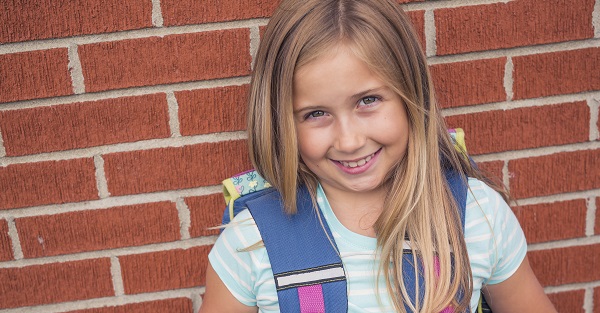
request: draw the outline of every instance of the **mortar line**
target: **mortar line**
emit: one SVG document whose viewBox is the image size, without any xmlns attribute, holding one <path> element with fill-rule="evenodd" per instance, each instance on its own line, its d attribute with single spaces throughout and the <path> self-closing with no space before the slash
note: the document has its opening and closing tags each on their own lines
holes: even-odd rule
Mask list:
<svg viewBox="0 0 600 313">
<path fill-rule="evenodd" d="M 169 124 L 171 133 L 171 137 L 181 137 L 179 118 L 179 107 L 178 102 L 175 95 L 173 91 L 170 91 L 166 93 L 169 115 Z"/>
<path fill-rule="evenodd" d="M 584 297 L 584 301 L 583 308 L 586 313 L 593 313 L 593 312 L 594 304 L 593 306 L 594 300 L 593 301 L 594 296 L 593 289 L 592 287 L 587 287 L 586 289 L 585 287 Z"/>
<path fill-rule="evenodd" d="M 528 247 L 528 252 L 535 251 L 556 249 L 576 247 L 595 245 L 600 244 L 600 236 L 592 236 L 594 237 L 589 237 L 568 239 L 557 241 L 530 244 Z"/>
<path fill-rule="evenodd" d="M 24 257 L 23 251 L 21 245 L 19 235 L 16 226 L 15 219 L 12 217 L 7 217 L 6 220 L 7 220 L 8 228 L 8 234 L 11 241 L 12 246 L 13 256 L 15 260 L 22 260 Z"/>
<path fill-rule="evenodd" d="M 185 136 L 174 138 L 169 138 L 145 140 L 136 142 L 122 143 L 63 151 L 59 151 L 30 155 L 0 158 L 0 167 L 16 164 L 75 159 L 80 158 L 91 158 L 97 155 L 102 155 L 114 153 L 157 149 L 158 148 L 177 148 L 192 145 L 230 141 L 242 140 L 247 139 L 247 135 L 245 131 L 236 131 L 232 132 L 215 133 L 191 136 Z"/>
<path fill-rule="evenodd" d="M 111 259 L 111 266 L 110 268 L 114 291 L 116 296 L 121 296 L 125 294 L 123 281 L 121 267 L 120 262 L 117 256 L 113 256 L 109 259 Z"/>
<path fill-rule="evenodd" d="M 574 102 L 581 102 L 586 101 L 591 97 L 596 97 L 600 98 L 600 91 L 593 91 L 584 93 L 561 95 L 549 96 L 537 98 L 514 100 L 488 103 L 441 109 L 444 116 L 462 115 L 469 114 L 493 111 L 517 109 L 546 106 Z"/>
<path fill-rule="evenodd" d="M 68 46 L 68 68 L 72 82 L 73 88 L 73 93 L 77 95 L 85 93 L 85 83 L 82 66 L 79 58 L 78 51 L 78 47 L 75 43 Z"/>
<path fill-rule="evenodd" d="M 600 189 L 593 189 L 591 190 L 574 192 L 570 192 L 558 194 L 543 196 L 520 199 L 516 200 L 518 206 L 533 205 L 551 203 L 558 202 L 562 202 L 574 200 L 584 200 L 597 194 L 600 193 Z"/>
<path fill-rule="evenodd" d="M 191 296 L 192 301 L 193 311 L 195 313 L 199 313 L 200 308 L 202 304 L 202 297 L 200 296 L 200 292 L 193 292 Z"/>
<path fill-rule="evenodd" d="M 592 141 L 600 140 L 600 132 L 598 128 L 600 126 L 598 118 L 599 118 L 600 102 L 600 95 L 592 96 L 586 101 L 590 109 L 590 117 L 589 140 Z"/>
<path fill-rule="evenodd" d="M 111 258 L 111 265 L 114 257 L 133 255 L 148 253 L 161 252 L 173 250 L 187 250 L 193 248 L 212 245 L 216 240 L 218 236 L 204 236 L 181 241 L 161 243 L 157 243 L 139 246 L 126 247 L 107 250 L 103 250 L 84 252 L 54 256 L 41 257 L 37 258 L 25 258 L 17 260 L 0 262 L 0 268 L 21 268 L 36 265 L 40 265 L 60 263 L 103 258 Z"/>
<path fill-rule="evenodd" d="M 508 165 L 509 161 L 503 160 L 502 173 L 502 181 L 506 190 L 510 190 L 510 174 Z"/>
<path fill-rule="evenodd" d="M 404 10 L 417 10 L 440 9 L 451 8 L 473 6 L 490 4 L 503 3 L 507 3 L 514 0 L 440 0 L 436 1 L 430 1 L 414 3 L 401 4 Z"/>
<path fill-rule="evenodd" d="M 251 57 L 251 68 L 253 71 L 254 67 L 255 61 L 258 50 L 260 43 L 260 31 L 259 26 L 252 26 L 254 27 L 250 27 L 250 47 L 249 49 Z"/>
<path fill-rule="evenodd" d="M 590 288 L 600 287 L 600 279 L 599 281 L 595 281 L 582 283 L 574 283 L 555 286 L 544 287 L 545 292 L 549 294 L 554 293 L 566 292 L 570 291 L 583 290 Z"/>
<path fill-rule="evenodd" d="M 110 197 L 110 193 L 108 189 L 107 181 L 104 168 L 104 161 L 101 155 L 94 155 L 93 157 L 95 168 L 95 172 L 96 182 L 98 190 L 98 195 L 100 199 L 104 199 Z"/>
<path fill-rule="evenodd" d="M 221 193 L 223 188 L 219 185 L 209 186 L 185 189 L 164 191 L 160 192 L 118 196 L 113 196 L 108 198 L 97 200 L 91 200 L 83 202 L 60 204 L 55 204 L 12 209 L 0 210 L 0 218 L 16 218 L 46 215 L 51 215 L 83 211 L 108 209 L 117 207 L 168 201 L 171 202 L 176 202 L 178 198 L 203 196 Z"/>
<path fill-rule="evenodd" d="M 556 146 L 539 147 L 520 150 L 508 151 L 484 154 L 473 156 L 473 159 L 477 162 L 487 162 L 491 161 L 504 160 L 508 161 L 518 159 L 536 157 L 545 156 L 558 153 L 600 149 L 600 141 L 596 141 L 594 142 L 590 142 L 574 143 Z"/>
<path fill-rule="evenodd" d="M 94 309 L 132 304 L 160 300 L 166 300 L 176 298 L 189 298 L 189 293 L 195 293 L 199 294 L 204 291 L 205 287 L 193 287 L 189 288 L 161 291 L 130 295 L 114 296 L 106 297 L 51 304 L 47 304 L 22 308 L 0 309 L 0 313 L 45 313 L 49 312 L 60 313 L 90 309 Z"/>
<path fill-rule="evenodd" d="M 424 16 L 424 21 L 425 43 L 425 49 L 427 57 L 431 57 L 436 55 L 437 51 L 437 43 L 435 21 L 434 11 L 430 9 L 425 11 Z"/>
<path fill-rule="evenodd" d="M 4 145 L 3 134 L 2 130 L 0 128 L 0 158 L 2 158 L 6 156 L 6 150 Z"/>
<path fill-rule="evenodd" d="M 176 207 L 178 212 L 178 216 L 180 225 L 180 234 L 182 240 L 190 239 L 191 215 L 190 210 L 183 198 L 178 198 L 175 203 L 176 203 Z"/>
<path fill-rule="evenodd" d="M 250 82 L 249 76 L 236 77 L 210 80 L 177 83 L 160 85 L 135 87 L 98 92 L 39 99 L 2 103 L 0 106 L 0 111 L 40 107 L 53 105 L 87 101 L 93 101 L 124 97 L 136 96 L 196 89 L 205 89 L 218 87 L 237 86 L 247 84 Z"/>
<path fill-rule="evenodd" d="M 163 27 L 163 18 L 160 0 L 152 0 L 152 23 L 154 27 Z"/>
<path fill-rule="evenodd" d="M 586 236 L 594 236 L 595 234 L 595 228 L 596 213 L 598 209 L 596 206 L 596 197 L 589 197 L 586 201 L 587 206 L 586 221 L 586 225 L 585 232 Z"/>
<path fill-rule="evenodd" d="M 478 51 L 449 55 L 439 55 L 428 58 L 428 64 L 452 63 L 457 62 L 472 61 L 506 57 L 506 56 L 515 57 L 539 54 L 577 50 L 589 48 L 596 48 L 600 47 L 600 39 L 596 38 L 592 39 L 584 39 L 564 42 L 543 44 L 532 46 L 524 46 L 509 48 L 504 48 L 493 50 Z"/>
<path fill-rule="evenodd" d="M 513 91 L 514 85 L 513 75 L 514 67 L 512 59 L 509 55 L 507 59 L 505 66 L 505 70 L 503 82 L 506 94 L 506 101 L 510 101 L 512 100 L 514 95 Z"/>
<path fill-rule="evenodd" d="M 0 45 L 0 55 L 4 54 L 61 48 L 66 48 L 72 45 L 82 45 L 125 40 L 174 35 L 197 33 L 226 30 L 245 28 L 249 28 L 255 26 L 262 26 L 267 24 L 268 19 L 262 18 L 244 20 L 187 25 L 164 27 L 156 27 L 132 30 L 128 30 L 110 33 L 91 34 L 87 34 L 64 38 L 58 38 L 35 40 L 24 42 L 7 43 Z"/>
</svg>

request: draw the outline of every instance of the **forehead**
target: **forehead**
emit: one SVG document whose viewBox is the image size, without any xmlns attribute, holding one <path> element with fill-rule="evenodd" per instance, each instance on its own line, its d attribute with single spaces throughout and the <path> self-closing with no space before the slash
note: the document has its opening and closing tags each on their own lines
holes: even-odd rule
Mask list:
<svg viewBox="0 0 600 313">
<path fill-rule="evenodd" d="M 327 103 L 336 103 L 340 101 L 344 101 L 356 94 L 367 90 L 381 88 L 387 85 L 371 70 L 367 64 L 358 57 L 349 49 L 338 47 L 338 48 L 321 55 L 298 69 L 294 76 L 293 88 L 294 102 L 294 107 L 302 106 L 303 104 L 314 105 L 323 105 Z"/>
</svg>

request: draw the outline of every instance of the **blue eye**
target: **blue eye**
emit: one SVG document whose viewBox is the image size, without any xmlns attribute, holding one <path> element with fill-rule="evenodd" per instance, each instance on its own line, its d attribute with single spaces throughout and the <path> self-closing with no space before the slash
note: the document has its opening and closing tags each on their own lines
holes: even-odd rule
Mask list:
<svg viewBox="0 0 600 313">
<path fill-rule="evenodd" d="M 380 100 L 380 98 L 375 96 L 368 96 L 363 98 L 359 101 L 359 105 L 363 105 L 368 106 L 372 105 L 378 101 Z"/>
</svg>

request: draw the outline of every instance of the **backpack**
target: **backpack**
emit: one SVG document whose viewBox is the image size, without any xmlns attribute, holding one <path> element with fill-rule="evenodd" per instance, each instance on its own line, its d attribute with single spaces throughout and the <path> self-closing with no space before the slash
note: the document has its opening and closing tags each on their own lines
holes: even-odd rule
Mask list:
<svg viewBox="0 0 600 313">
<path fill-rule="evenodd" d="M 222 221 L 225 225 L 240 211 L 248 208 L 256 223 L 267 251 L 273 272 L 281 312 L 299 312 L 303 313 L 316 312 L 347 312 L 348 306 L 346 279 L 343 265 L 328 225 L 320 222 L 325 220 L 320 209 L 315 209 L 309 192 L 305 186 L 300 186 L 297 193 L 297 213 L 290 216 L 284 212 L 280 194 L 263 178 L 254 169 L 236 175 L 223 181 L 223 191 L 227 205 Z M 467 184 L 458 173 L 451 169 L 445 168 L 445 177 L 460 209 L 459 214 L 464 228 L 464 223 L 467 189 Z M 414 266 L 411 253 L 408 249 L 403 255 L 403 275 L 406 288 L 414 304 L 416 291 L 415 270 L 419 275 L 419 280 L 422 281 L 420 266 Z M 450 129 L 450 133 L 457 149 L 466 153 L 463 129 Z M 479 312 L 491 312 L 484 301 L 480 300 Z M 420 284 L 420 296 L 424 293 L 423 284 Z M 447 313 L 454 312 L 450 307 L 442 312 Z M 406 312 L 411 312 L 407 305 Z"/>
</svg>

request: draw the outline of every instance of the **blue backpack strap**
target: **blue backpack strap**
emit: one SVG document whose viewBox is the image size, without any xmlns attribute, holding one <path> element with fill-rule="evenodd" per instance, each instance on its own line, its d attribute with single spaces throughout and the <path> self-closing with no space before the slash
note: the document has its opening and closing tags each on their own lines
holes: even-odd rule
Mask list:
<svg viewBox="0 0 600 313">
<path fill-rule="evenodd" d="M 459 209 L 459 214 L 461 221 L 464 232 L 465 222 L 465 217 L 467 194 L 468 186 L 465 176 L 461 175 L 456 171 L 452 169 L 444 170 L 445 177 L 450 189 Z"/>
<path fill-rule="evenodd" d="M 273 271 L 279 300 L 280 310 L 284 312 L 323 312 L 347 312 L 347 290 L 345 272 L 331 232 L 320 210 L 313 207 L 313 203 L 307 188 L 302 187 L 298 189 L 297 203 L 298 213 L 290 216 L 284 212 L 280 193 L 272 189 L 257 198 L 245 202 L 257 225 L 262 237 Z"/>
</svg>

